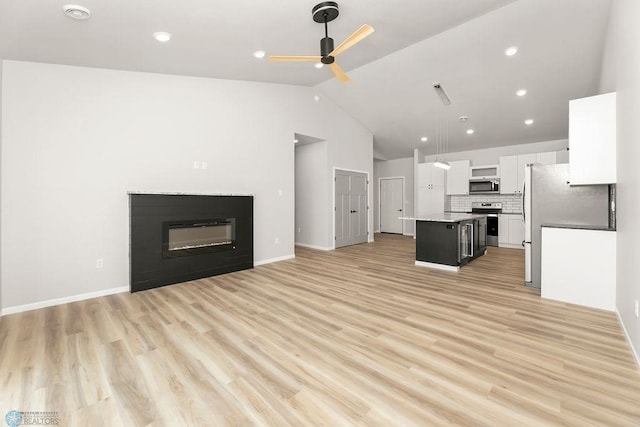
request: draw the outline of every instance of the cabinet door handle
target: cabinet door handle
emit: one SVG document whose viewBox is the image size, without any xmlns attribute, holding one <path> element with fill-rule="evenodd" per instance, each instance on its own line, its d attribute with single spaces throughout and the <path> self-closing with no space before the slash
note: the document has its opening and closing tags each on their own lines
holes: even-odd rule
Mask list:
<svg viewBox="0 0 640 427">
<path fill-rule="evenodd" d="M 398 212 L 402 212 L 402 209 L 398 209 Z"/>
</svg>

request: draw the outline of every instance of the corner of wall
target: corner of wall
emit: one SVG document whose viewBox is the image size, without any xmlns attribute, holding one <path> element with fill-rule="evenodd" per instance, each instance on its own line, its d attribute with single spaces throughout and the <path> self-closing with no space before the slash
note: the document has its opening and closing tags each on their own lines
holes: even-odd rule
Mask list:
<svg viewBox="0 0 640 427">
<path fill-rule="evenodd" d="M 603 47 L 602 58 L 598 90 L 600 94 L 616 91 L 616 64 L 617 60 L 616 56 L 616 43 L 614 19 L 615 19 L 615 4 L 612 2 L 610 9 L 606 35 Z"/>
</svg>

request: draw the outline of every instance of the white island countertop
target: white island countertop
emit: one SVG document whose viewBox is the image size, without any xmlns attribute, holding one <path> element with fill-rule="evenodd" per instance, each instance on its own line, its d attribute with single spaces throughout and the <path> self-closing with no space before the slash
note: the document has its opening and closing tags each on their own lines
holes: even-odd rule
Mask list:
<svg viewBox="0 0 640 427">
<path fill-rule="evenodd" d="M 399 217 L 399 219 L 404 220 L 426 221 L 433 222 L 458 222 L 487 217 L 483 214 L 450 213 L 430 213 L 432 214 L 427 214 L 421 217 Z"/>
</svg>

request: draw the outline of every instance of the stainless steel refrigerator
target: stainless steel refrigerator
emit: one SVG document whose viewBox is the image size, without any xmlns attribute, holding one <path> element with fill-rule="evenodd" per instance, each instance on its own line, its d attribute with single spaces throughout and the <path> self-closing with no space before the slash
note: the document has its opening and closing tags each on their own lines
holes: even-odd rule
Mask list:
<svg viewBox="0 0 640 427">
<path fill-rule="evenodd" d="M 533 164 L 526 166 L 523 194 L 523 211 L 525 226 L 525 285 L 537 288 L 541 288 L 541 224 L 565 224 L 603 226 L 609 226 L 609 185 L 595 185 L 569 186 L 569 164 L 545 165 Z M 577 262 L 571 259 L 571 254 L 567 254 L 567 262 Z"/>
</svg>

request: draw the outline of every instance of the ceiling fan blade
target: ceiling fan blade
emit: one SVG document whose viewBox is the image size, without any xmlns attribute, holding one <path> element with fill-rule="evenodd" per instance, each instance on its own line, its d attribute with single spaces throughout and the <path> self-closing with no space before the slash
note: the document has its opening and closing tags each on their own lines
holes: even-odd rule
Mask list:
<svg viewBox="0 0 640 427">
<path fill-rule="evenodd" d="M 341 82 L 346 82 L 350 80 L 349 78 L 339 66 L 336 62 L 334 62 L 330 64 L 330 68 L 332 72 L 333 72 L 336 78 Z"/>
<path fill-rule="evenodd" d="M 320 62 L 322 58 L 321 56 L 268 56 L 268 60 L 274 62 Z"/>
<path fill-rule="evenodd" d="M 329 55 L 334 57 L 339 55 L 369 35 L 374 32 L 374 28 L 366 24 L 357 30 L 346 39 L 336 48 L 332 51 Z"/>
</svg>

